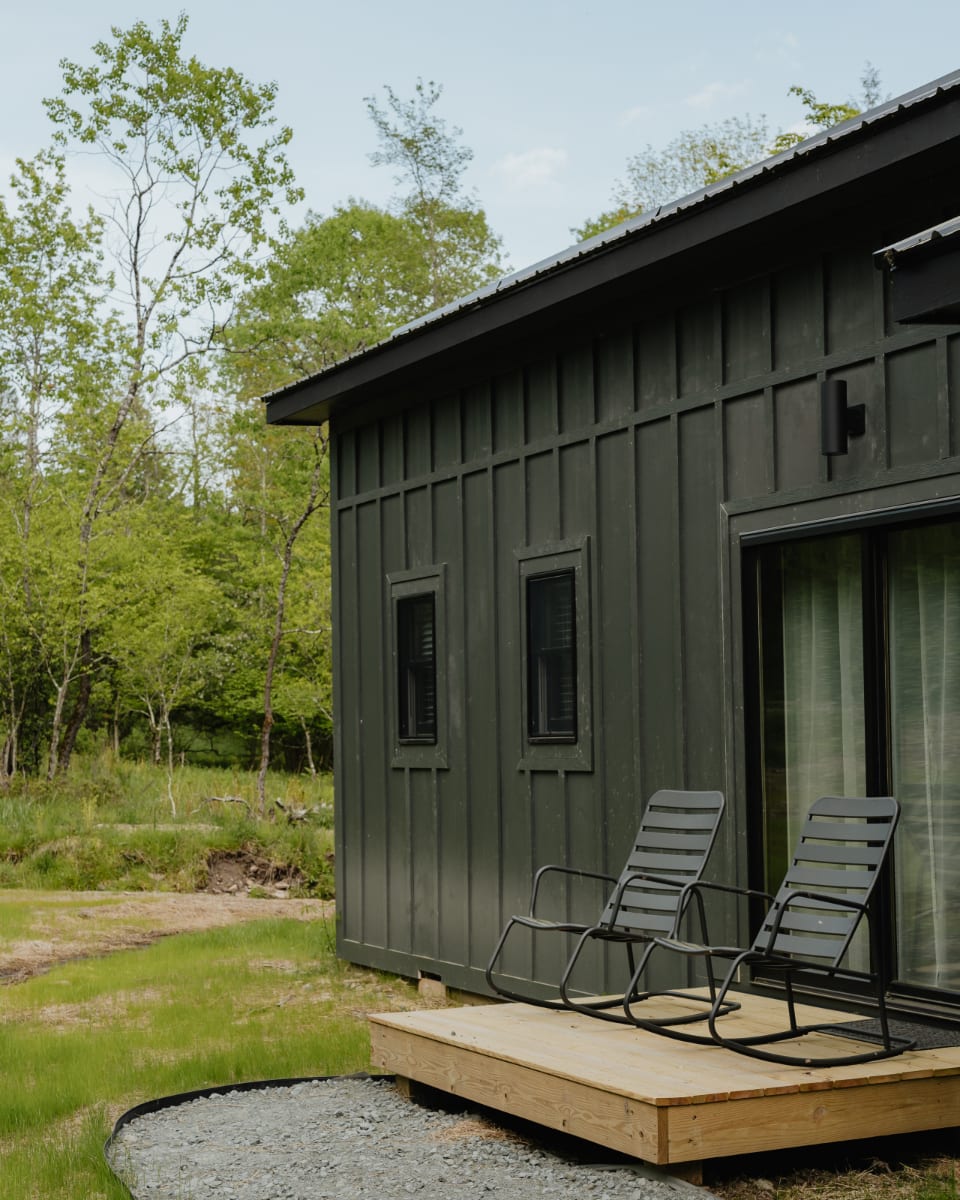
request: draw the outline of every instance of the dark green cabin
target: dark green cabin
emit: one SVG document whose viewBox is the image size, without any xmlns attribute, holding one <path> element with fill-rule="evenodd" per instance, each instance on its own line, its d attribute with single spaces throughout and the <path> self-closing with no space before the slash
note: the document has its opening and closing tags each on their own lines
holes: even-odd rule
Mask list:
<svg viewBox="0 0 960 1200">
<path fill-rule="evenodd" d="M 339 952 L 349 960 L 482 992 L 482 971 L 505 917 L 524 908 L 533 868 L 549 861 L 618 872 L 645 800 L 658 787 L 722 788 L 729 805 L 710 875 L 759 886 L 779 879 L 797 818 L 819 794 L 896 794 L 904 808 L 885 910 L 890 994 L 898 1007 L 960 1017 L 960 608 L 960 235 L 960 72 L 891 102 L 717 185 L 584 243 L 403 329 L 370 350 L 266 399 L 269 421 L 294 425 L 329 420 L 332 447 Z M 511 971 L 550 979 L 557 961 L 512 961 Z M 724 937 L 747 936 L 750 913 L 730 913 Z"/>
</svg>

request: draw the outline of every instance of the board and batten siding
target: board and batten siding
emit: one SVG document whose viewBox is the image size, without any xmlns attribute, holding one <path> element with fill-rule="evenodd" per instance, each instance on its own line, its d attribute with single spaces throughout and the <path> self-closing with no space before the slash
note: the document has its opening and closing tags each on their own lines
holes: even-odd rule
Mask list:
<svg viewBox="0 0 960 1200">
<path fill-rule="evenodd" d="M 605 318 L 605 330 L 532 350 L 521 345 L 437 391 L 391 398 L 386 415 L 337 416 L 333 425 L 338 832 L 338 945 L 347 959 L 481 991 L 481 972 L 506 916 L 524 910 L 535 867 L 552 861 L 617 873 L 646 798 L 659 787 L 722 788 L 729 810 L 710 874 L 745 882 L 748 823 L 739 553 L 730 525 L 790 524 L 812 504 L 820 517 L 876 503 L 880 491 L 899 499 L 955 494 L 960 432 L 960 336 L 955 327 L 898 327 L 888 317 L 887 281 L 871 262 L 874 240 L 864 240 L 645 317 L 649 300 Z M 581 544 L 589 594 L 590 655 L 580 672 L 590 709 L 590 769 L 568 763 L 524 765 L 519 554 Z M 445 654 L 446 766 L 394 765 L 390 575 L 441 568 L 443 573 L 440 653 Z M 866 404 L 866 431 L 842 458 L 826 459 L 819 448 L 819 383 L 834 373 L 848 381 L 850 403 Z M 519 950 L 504 962 L 510 972 L 548 979 L 561 965 L 559 937 L 531 965 Z"/>
</svg>

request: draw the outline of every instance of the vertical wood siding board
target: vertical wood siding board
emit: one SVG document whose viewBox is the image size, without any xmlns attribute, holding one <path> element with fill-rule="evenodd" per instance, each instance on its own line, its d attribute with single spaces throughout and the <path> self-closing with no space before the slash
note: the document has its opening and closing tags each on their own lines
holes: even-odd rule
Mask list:
<svg viewBox="0 0 960 1200">
<path fill-rule="evenodd" d="M 630 340 L 632 360 L 632 413 L 636 414 L 640 409 L 641 405 L 640 348 L 640 330 L 638 324 L 633 322 L 630 329 Z"/>
<path fill-rule="evenodd" d="M 356 921 L 354 926 L 356 939 L 363 942 L 366 938 L 365 906 L 362 879 L 365 868 L 365 784 L 361 734 L 362 720 L 359 702 L 350 706 L 353 729 L 354 767 L 357 792 L 354 803 L 348 806 L 356 812 L 354 824 L 359 835 L 352 851 L 356 859 L 353 868 L 354 879 L 358 880 L 355 895 Z M 353 602 L 351 612 L 355 635 L 351 642 L 351 677 L 355 681 L 360 679 L 361 668 L 358 629 L 359 622 L 358 605 L 361 581 L 357 508 L 353 508 L 350 513 L 352 519 L 353 585 Z"/>
<path fill-rule="evenodd" d="M 504 921 L 513 913 L 523 911 L 529 895 L 532 854 L 531 849 L 531 822 L 527 778 L 517 767 L 521 754 L 521 723 L 519 672 L 523 667 L 518 660 L 520 645 L 518 622 L 520 615 L 518 570 L 515 549 L 526 542 L 526 507 L 524 499 L 524 464 L 520 457 L 493 469 L 491 493 L 494 498 L 492 536 L 497 614 L 495 654 L 498 674 L 498 768 L 502 798 L 501 807 L 500 846 L 502 862 L 501 887 L 501 911 Z M 529 969 L 529 961 L 521 961 L 508 944 L 504 960 L 506 971 Z"/>
<path fill-rule="evenodd" d="M 432 909 L 432 956 L 438 960 L 441 956 L 442 935 L 440 914 L 442 887 L 442 839 L 438 773 L 435 768 L 429 771 L 429 783 L 433 847 L 433 868 L 434 890 Z M 428 561 L 432 564 L 438 563 L 438 542 L 436 508 L 437 484 L 432 482 L 428 488 L 428 511 L 430 520 Z M 435 415 L 435 408 L 431 408 L 431 418 L 430 422 L 432 455 L 431 460 L 431 471 L 435 471 L 437 464 L 437 423 Z M 449 638 L 451 632 L 447 621 L 446 631 Z"/>
<path fill-rule="evenodd" d="M 465 477 L 461 472 L 457 481 L 457 502 L 459 553 L 455 563 L 460 574 L 459 618 L 461 634 L 461 677 L 458 683 L 460 694 L 458 701 L 463 707 L 458 753 L 454 754 L 451 747 L 451 764 L 455 772 L 456 786 L 461 790 L 463 797 L 464 844 L 463 883 L 464 924 L 465 935 L 462 961 L 469 965 L 475 964 L 473 940 L 473 906 L 476 881 L 473 872 L 473 854 L 474 850 L 470 817 L 477 800 L 471 785 L 472 772 L 471 748 L 468 733 L 474 715 L 469 702 L 470 693 L 471 663 L 467 648 L 466 633 L 470 620 L 466 566 L 470 549 L 467 533 L 467 521 L 465 487 Z"/>
<path fill-rule="evenodd" d="M 938 458 L 942 460 L 951 456 L 951 423 L 949 373 L 947 337 L 941 335 L 936 338 L 936 359 L 938 434 Z"/>
<path fill-rule="evenodd" d="M 888 471 L 892 465 L 893 449 L 891 441 L 893 409 L 888 377 L 886 356 L 880 352 L 873 361 L 874 394 L 881 397 L 878 415 L 882 423 L 879 433 L 880 447 L 877 466 Z M 868 426 L 872 415 L 871 404 L 866 404 L 866 421 Z"/>
<path fill-rule="evenodd" d="M 347 519 L 346 513 L 333 508 L 331 512 L 331 562 L 336 565 L 332 577 L 331 614 L 333 626 L 333 703 L 335 712 L 343 714 L 343 658 L 341 613 L 343 609 L 341 598 L 343 583 L 340 566 L 342 541 L 340 524 Z M 334 723 L 334 756 L 335 818 L 335 884 L 337 896 L 342 898 L 339 903 L 340 919 L 337 923 L 338 936 L 342 933 L 345 922 L 349 920 L 349 905 L 344 874 L 344 838 L 343 834 L 345 742 L 342 719 Z M 339 472 L 336 452 L 331 455 L 331 496 L 339 496 Z"/>
<path fill-rule="evenodd" d="M 442 960 L 462 964 L 468 963 L 469 922 L 467 917 L 468 897 L 471 885 L 467 833 L 469 818 L 464 791 L 465 715 L 463 709 L 466 635 L 464 621 L 464 564 L 462 476 L 458 474 L 434 486 L 435 533 L 434 562 L 446 564 L 445 585 L 447 666 L 446 706 L 447 712 L 448 769 L 434 771 L 436 801 L 437 859 L 440 878 L 440 890 L 437 914 L 439 951 Z"/>
<path fill-rule="evenodd" d="M 488 538 L 487 553 L 489 577 L 492 582 L 491 604 L 492 647 L 500 646 L 499 594 L 504 582 L 498 577 L 498 566 L 496 550 L 496 513 L 494 479 L 496 474 L 491 466 L 487 470 Z M 504 912 L 504 793 L 502 768 L 495 771 L 496 791 L 495 799 L 497 840 L 496 849 L 498 910 L 496 924 L 499 929 L 508 917 Z M 494 716 L 497 745 L 502 745 L 499 734 L 503 720 L 501 700 L 501 689 L 504 682 L 500 657 L 495 651 L 492 657 L 494 676 Z"/>
<path fill-rule="evenodd" d="M 383 589 L 383 554 L 380 535 L 380 502 L 365 502 L 357 508 L 359 649 L 358 697 L 363 724 L 362 740 L 381 761 L 372 763 L 368 753 L 364 775 L 364 940 L 375 945 L 384 945 L 386 938 L 386 906 L 383 891 L 383 869 L 386 851 L 385 821 L 386 807 L 384 772 L 387 760 L 387 734 L 384 710 L 386 700 L 383 656 L 384 636 Z M 377 587 L 367 586 L 369 580 L 377 580 Z"/>
<path fill-rule="evenodd" d="M 765 353 L 763 367 L 764 374 L 772 372 L 774 364 L 773 335 L 773 311 L 772 282 L 771 275 L 766 275 L 762 282 L 763 304 L 765 319 L 764 342 Z"/>
<path fill-rule="evenodd" d="M 465 653 L 463 682 L 465 711 L 464 760 L 455 767 L 463 777 L 462 785 L 467 801 L 467 859 L 469 879 L 471 964 L 483 968 L 502 926 L 499 900 L 502 885 L 501 774 L 499 763 L 499 713 L 497 637 L 497 601 L 493 536 L 492 479 L 490 468 L 464 476 L 462 484 L 464 499 L 463 537 L 464 544 L 463 620 Z"/>
<path fill-rule="evenodd" d="M 958 416 L 960 416 L 960 335 L 953 334 L 945 339 L 946 372 L 948 393 L 950 408 L 950 455 L 956 454 L 960 449 L 960 427 L 958 427 Z"/>
<path fill-rule="evenodd" d="M 563 536 L 563 510 L 560 465 L 560 446 L 555 446 L 551 452 L 552 482 L 555 501 L 553 516 L 553 524 L 556 531 L 556 537 L 559 541 Z"/>
<path fill-rule="evenodd" d="M 640 734 L 641 688 L 642 673 L 644 668 L 639 619 L 639 575 L 641 567 L 639 554 L 638 517 L 638 445 L 637 430 L 635 424 L 629 431 L 630 468 L 629 473 L 629 504 L 631 536 L 629 543 L 628 563 L 630 607 L 632 618 L 630 624 L 632 679 L 631 701 L 633 769 L 638 801 L 646 804 L 647 791 L 642 752 L 642 743 Z"/>
<path fill-rule="evenodd" d="M 416 895 L 416 866 L 414 848 L 415 825 L 414 818 L 414 801 L 412 789 L 412 769 L 404 766 L 402 773 L 406 834 L 409 851 L 407 855 L 407 902 L 405 908 L 407 916 L 407 945 L 411 953 L 416 953 L 416 924 L 415 917 Z"/>
<path fill-rule="evenodd" d="M 406 776 L 406 768 L 392 766 L 392 749 L 396 732 L 396 696 L 397 678 L 394 657 L 392 604 L 386 578 L 391 572 L 404 570 L 406 566 L 405 545 L 405 502 L 401 491 L 383 496 L 381 504 L 382 518 L 381 526 L 384 551 L 383 578 L 385 643 L 384 664 L 385 686 L 389 693 L 385 709 L 387 716 L 386 742 L 388 879 L 387 884 L 389 945 L 391 949 L 411 953 L 410 928 L 412 852 L 412 838 Z"/>
<path fill-rule="evenodd" d="M 332 670 L 332 699 L 334 711 L 340 711 L 338 705 L 341 683 L 339 674 L 341 653 L 337 643 L 340 626 L 340 573 L 338 568 L 340 548 L 340 524 L 342 517 L 338 507 L 340 481 L 338 459 L 339 448 L 334 427 L 328 423 L 329 504 L 328 511 L 330 535 L 331 591 L 331 615 L 332 627 L 331 648 Z M 334 760 L 334 802 L 336 806 L 341 784 L 338 764 L 342 761 L 343 743 L 341 722 L 336 721 L 332 733 Z M 340 860 L 342 847 L 338 840 L 340 821 L 339 813 L 335 811 L 334 830 L 335 852 L 334 867 L 336 891 L 340 891 L 342 881 Z"/>
<path fill-rule="evenodd" d="M 595 741 L 594 769 L 600 782 L 603 837 L 602 848 L 603 860 L 600 870 L 609 873 L 612 859 L 610 805 L 609 793 L 606 784 L 607 747 L 604 696 L 604 659 L 600 637 L 604 599 L 600 581 L 601 534 L 600 523 L 601 504 L 599 492 L 600 482 L 598 441 L 595 434 L 589 438 L 590 463 L 593 485 L 591 489 L 592 530 L 595 540 L 595 550 L 590 559 L 592 598 L 592 628 L 589 633 L 593 643 L 592 668 L 593 734 Z"/>
<path fill-rule="evenodd" d="M 414 948 L 414 891 L 415 869 L 413 815 L 413 804 L 411 792 L 409 767 L 403 767 L 402 772 L 402 780 L 404 815 L 404 833 L 406 849 L 407 885 L 406 906 L 406 945 L 411 953 Z M 402 570 L 409 570 L 411 561 L 409 550 L 410 531 L 408 524 L 408 493 L 405 487 L 399 498 L 400 544 L 402 548 Z M 407 427 L 405 421 L 401 427 L 403 451 L 402 463 L 406 463 L 406 447 Z"/>
<path fill-rule="evenodd" d="M 743 620 L 739 550 L 732 545 L 729 520 L 725 505 L 719 505 L 718 529 L 721 613 L 720 619 L 722 668 L 724 684 L 724 702 L 722 707 L 723 787 L 728 803 L 720 833 L 720 845 L 717 850 L 718 861 L 712 877 L 732 882 L 746 880 L 749 876 L 747 852 L 747 780 L 738 776 L 740 765 L 748 763 L 744 723 L 744 682 L 742 670 L 735 670 L 738 663 L 743 664 Z M 720 930 L 719 937 L 734 945 L 746 944 L 740 939 L 749 937 L 749 931 L 739 927 L 744 907 L 737 905 L 733 920 L 726 918 L 728 926 Z"/>
<path fill-rule="evenodd" d="M 732 353 L 730 321 L 728 306 L 734 293 L 729 290 L 717 297 L 714 306 L 714 355 L 717 362 L 717 376 L 720 386 L 728 384 L 734 376 L 730 369 Z"/>
<path fill-rule="evenodd" d="M 777 450 L 779 436 L 778 421 L 778 414 L 776 408 L 774 388 L 770 385 L 766 385 L 763 392 L 767 416 L 767 435 L 768 471 L 769 491 L 774 495 L 779 489 L 778 458 Z"/>
<path fill-rule="evenodd" d="M 682 479 L 680 418 L 675 412 L 670 419 L 672 438 L 672 456 L 673 472 L 671 502 L 672 527 L 675 539 L 675 570 L 671 576 L 674 610 L 680 615 L 674 626 L 674 660 L 676 664 L 676 678 L 681 685 L 674 688 L 674 711 L 676 728 L 678 732 L 675 767 L 678 775 L 676 787 L 687 787 L 687 731 L 685 694 L 686 690 L 686 660 L 684 640 L 685 622 L 682 604 L 685 589 L 682 545 L 684 513 L 682 503 Z"/>
</svg>

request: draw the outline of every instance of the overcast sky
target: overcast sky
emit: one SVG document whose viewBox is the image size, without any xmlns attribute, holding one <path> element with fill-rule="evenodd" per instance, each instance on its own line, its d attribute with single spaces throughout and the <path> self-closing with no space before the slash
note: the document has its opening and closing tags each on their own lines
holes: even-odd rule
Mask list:
<svg viewBox="0 0 960 1200">
<path fill-rule="evenodd" d="M 467 178 L 517 269 L 569 245 L 571 228 L 610 205 L 611 191 L 629 156 L 648 144 L 663 146 L 680 131 L 739 114 L 765 115 L 772 130 L 797 124 L 800 104 L 786 92 L 799 83 L 832 103 L 856 95 L 866 61 L 878 69 L 884 93 L 899 95 L 960 66 L 960 4 L 955 0 L 914 0 L 909 6 L 884 0 L 785 4 L 772 0 L 605 1 L 591 5 L 575 0 L 484 0 L 466 5 L 453 0 L 238 0 L 167 5 L 127 0 L 4 0 L 0 49 L 0 167 L 3 191 L 15 156 L 29 157 L 47 142 L 49 129 L 40 99 L 60 90 L 60 58 L 91 62 L 90 46 L 116 25 L 174 19 L 182 7 L 191 17 L 185 47 L 209 65 L 234 66 L 256 82 L 277 81 L 279 118 L 295 130 L 290 154 L 311 209 L 323 213 L 352 195 L 383 203 L 393 187 L 389 169 L 371 167 L 367 156 L 376 144 L 363 99 L 389 83 L 399 95 L 409 95 L 418 76 L 444 84 L 441 114 L 464 129 L 464 140 L 476 153 Z"/>
</svg>

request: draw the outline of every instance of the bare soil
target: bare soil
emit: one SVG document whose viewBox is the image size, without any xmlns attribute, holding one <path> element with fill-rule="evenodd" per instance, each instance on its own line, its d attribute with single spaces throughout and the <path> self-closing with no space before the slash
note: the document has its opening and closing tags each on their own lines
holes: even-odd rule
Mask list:
<svg viewBox="0 0 960 1200">
<path fill-rule="evenodd" d="M 15 983 L 46 971 L 57 963 L 142 946 L 176 933 L 204 930 L 246 921 L 281 917 L 310 921 L 327 919 L 333 912 L 333 902 L 310 899 L 256 899 L 245 894 L 238 889 L 204 893 L 159 893 L 35 892 L 36 906 L 28 933 L 17 940 L 0 941 L 0 984 Z M 28 893 L 18 890 L 0 891 L 0 930 L 4 927 L 3 911 L 5 902 L 21 904 Z"/>
</svg>

